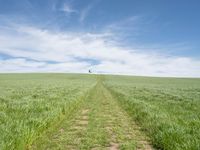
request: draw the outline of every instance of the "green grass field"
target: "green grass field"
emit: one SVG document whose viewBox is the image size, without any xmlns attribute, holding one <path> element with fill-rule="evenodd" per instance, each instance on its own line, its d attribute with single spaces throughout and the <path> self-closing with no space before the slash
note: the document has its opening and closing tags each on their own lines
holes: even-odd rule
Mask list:
<svg viewBox="0 0 200 150">
<path fill-rule="evenodd" d="M 41 149 L 91 149 L 95 150 L 100 149 L 123 149 L 127 150 L 142 149 L 190 150 L 200 150 L 200 79 L 162 78 L 139 77 L 123 76 L 99 75 L 67 74 L 0 74 L 0 149 L 4 150 Z"/>
<path fill-rule="evenodd" d="M 195 79 L 155 78 L 133 77 L 115 77 L 111 76 L 107 78 L 106 85 L 119 102 L 122 107 L 129 113 L 148 135 L 155 147 L 162 149 L 173 150 L 196 150 L 200 149 L 200 79 Z"/>
</svg>

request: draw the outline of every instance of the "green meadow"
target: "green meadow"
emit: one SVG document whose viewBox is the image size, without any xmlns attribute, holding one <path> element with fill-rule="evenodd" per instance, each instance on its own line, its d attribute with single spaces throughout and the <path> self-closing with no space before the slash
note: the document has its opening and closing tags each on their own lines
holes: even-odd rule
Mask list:
<svg viewBox="0 0 200 150">
<path fill-rule="evenodd" d="M 125 149 L 129 150 L 140 149 L 188 150 L 196 150 L 200 149 L 200 79 L 196 78 L 167 78 L 145 77 L 104 75 L 68 74 L 0 74 L 0 150 L 47 149 Z"/>
</svg>

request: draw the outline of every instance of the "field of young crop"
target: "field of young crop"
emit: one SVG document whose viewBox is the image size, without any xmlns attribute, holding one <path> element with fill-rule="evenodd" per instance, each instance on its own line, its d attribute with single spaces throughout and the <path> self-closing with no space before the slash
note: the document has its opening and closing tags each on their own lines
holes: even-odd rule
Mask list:
<svg viewBox="0 0 200 150">
<path fill-rule="evenodd" d="M 0 74 L 0 149 L 4 150 L 41 149 L 89 149 L 111 149 L 116 150 L 120 149 L 129 150 L 140 149 L 149 150 L 153 149 L 178 150 L 196 150 L 200 149 L 200 79 L 162 78 L 132 77 L 128 76 L 91 75 L 70 74 Z"/>
<path fill-rule="evenodd" d="M 78 107 L 87 91 L 95 85 L 95 82 L 96 81 L 85 75 L 79 75 L 74 76 L 73 74 L 69 75 L 63 74 L 11 74 L 13 75 L 6 74 L 2 74 L 0 77 L 0 148 L 1 150 L 6 149 L 6 150 L 19 149 L 19 150 L 24 149 L 30 144 L 42 133 L 48 128 L 58 122 L 63 117 L 68 116 L 75 111 Z"/>
<path fill-rule="evenodd" d="M 155 147 L 162 149 L 171 150 L 200 150 L 200 79 L 162 78 L 129 77 L 111 76 L 107 78 L 105 83 L 106 85 L 119 102 L 122 107 L 127 110 L 131 116 L 135 119 L 146 133 L 147 133 Z"/>
</svg>

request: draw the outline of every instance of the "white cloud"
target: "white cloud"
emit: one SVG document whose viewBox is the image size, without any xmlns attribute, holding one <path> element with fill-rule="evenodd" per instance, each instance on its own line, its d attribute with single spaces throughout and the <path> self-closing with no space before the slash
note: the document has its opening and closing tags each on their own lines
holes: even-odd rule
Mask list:
<svg viewBox="0 0 200 150">
<path fill-rule="evenodd" d="M 90 66 L 91 65 L 86 62 L 70 62 L 56 63 L 38 62 L 28 60 L 21 58 L 13 58 L 15 59 L 0 60 L 0 71 L 1 73 L 8 72 L 14 73 L 15 72 L 64 72 L 75 73 L 73 72 L 80 73 L 84 73 Z"/>
<path fill-rule="evenodd" d="M 169 76 L 200 77 L 200 61 L 186 57 L 181 57 L 167 56 L 158 54 L 146 53 L 138 51 L 133 48 L 130 49 L 118 46 L 112 42 L 109 42 L 110 33 L 95 34 L 87 33 L 57 32 L 50 31 L 32 27 L 20 26 L 21 27 L 16 26 L 9 32 L 3 32 L 0 28 L 0 55 L 3 54 L 11 56 L 10 58 L 0 60 L 0 72 L 87 72 L 88 68 L 94 70 L 95 72 L 119 74 L 147 75 L 152 76 Z"/>
</svg>

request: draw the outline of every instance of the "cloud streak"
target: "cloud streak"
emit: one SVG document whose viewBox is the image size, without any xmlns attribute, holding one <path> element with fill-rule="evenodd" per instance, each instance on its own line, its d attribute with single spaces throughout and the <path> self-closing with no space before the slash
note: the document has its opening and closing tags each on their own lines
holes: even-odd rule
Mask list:
<svg viewBox="0 0 200 150">
<path fill-rule="evenodd" d="M 80 11 L 80 19 L 79 17 L 80 22 L 82 22 L 83 23 L 85 19 L 86 19 L 90 12 L 93 8 L 99 1 L 100 0 L 94 0 L 94 1 L 90 3 L 84 8 Z"/>
<path fill-rule="evenodd" d="M 61 11 L 65 12 L 66 14 L 77 13 L 78 13 L 77 10 L 73 9 L 72 6 L 66 3 L 65 3 L 61 9 Z"/>
</svg>

